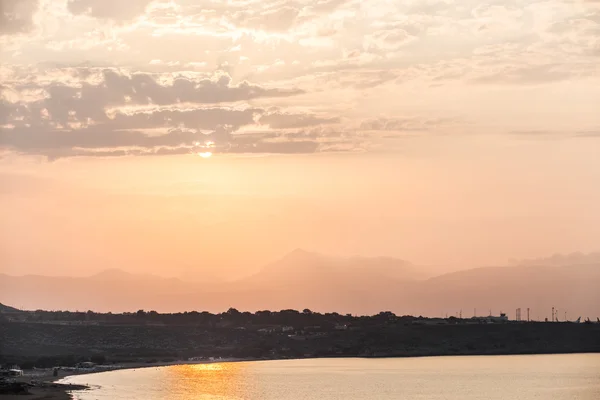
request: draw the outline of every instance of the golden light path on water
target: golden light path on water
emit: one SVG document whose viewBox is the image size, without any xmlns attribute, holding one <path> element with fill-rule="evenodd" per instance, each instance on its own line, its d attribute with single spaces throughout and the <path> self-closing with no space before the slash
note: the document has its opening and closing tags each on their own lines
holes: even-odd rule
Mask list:
<svg viewBox="0 0 600 400">
<path fill-rule="evenodd" d="M 173 400 L 178 400 L 182 399 L 176 388 L 185 387 L 185 399 L 221 399 L 226 400 L 243 398 L 248 389 L 248 384 L 252 384 L 248 380 L 248 363 L 215 363 L 188 365 L 183 365 L 171 367 L 165 370 L 164 383 L 165 387 L 164 394 L 170 393 L 164 399 Z"/>
</svg>

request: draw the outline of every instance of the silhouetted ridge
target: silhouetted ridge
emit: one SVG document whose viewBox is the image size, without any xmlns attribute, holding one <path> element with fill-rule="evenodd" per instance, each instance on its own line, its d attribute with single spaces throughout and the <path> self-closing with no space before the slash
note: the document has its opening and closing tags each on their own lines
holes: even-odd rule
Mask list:
<svg viewBox="0 0 600 400">
<path fill-rule="evenodd" d="M 5 305 L 1 303 L 0 304 L 0 312 L 18 312 L 22 311 L 16 308 Z"/>
<path fill-rule="evenodd" d="M 470 314 L 492 311 L 514 313 L 516 308 L 530 308 L 532 318 L 540 320 L 550 316 L 552 307 L 558 307 L 561 317 L 574 320 L 580 316 L 595 319 L 599 314 L 600 294 L 597 283 L 600 279 L 600 265 L 580 265 L 563 267 L 545 266 L 487 267 L 455 272 L 429 279 L 422 277 L 419 267 L 402 260 L 382 257 L 334 257 L 297 249 L 265 267 L 254 276 L 226 282 L 207 281 L 202 283 L 150 275 L 138 275 L 116 270 L 109 270 L 91 277 L 74 277 L 12 276 L 0 274 L 3 301 L 29 309 L 48 308 L 52 309 L 129 311 L 141 309 L 163 311 L 181 311 L 197 309 L 214 310 L 243 305 L 246 310 L 285 309 L 335 310 L 339 312 L 360 314 L 376 312 L 383 309 L 406 314 L 428 315 L 455 314 L 462 310 Z"/>
</svg>

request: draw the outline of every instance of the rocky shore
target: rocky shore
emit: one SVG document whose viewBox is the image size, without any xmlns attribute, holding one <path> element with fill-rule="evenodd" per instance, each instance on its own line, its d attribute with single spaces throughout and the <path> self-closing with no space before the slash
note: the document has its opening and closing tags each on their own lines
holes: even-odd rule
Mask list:
<svg viewBox="0 0 600 400">
<path fill-rule="evenodd" d="M 25 399 L 30 400 L 71 400 L 73 396 L 69 395 L 71 391 L 88 389 L 88 387 L 81 385 L 64 384 L 51 381 L 44 381 L 28 380 L 25 378 L 17 379 L 4 379 L 0 380 L 0 395 L 3 400 L 21 400 Z"/>
</svg>

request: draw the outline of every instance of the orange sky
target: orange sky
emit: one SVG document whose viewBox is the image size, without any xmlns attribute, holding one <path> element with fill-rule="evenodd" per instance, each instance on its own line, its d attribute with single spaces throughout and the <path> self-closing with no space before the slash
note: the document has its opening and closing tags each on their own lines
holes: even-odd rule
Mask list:
<svg viewBox="0 0 600 400">
<path fill-rule="evenodd" d="M 314 1 L 237 0 L 229 1 L 149 0 L 0 0 L 0 137 L 0 268 L 10 274 L 86 275 L 108 268 L 197 278 L 245 276 L 296 247 L 336 255 L 395 256 L 442 271 L 576 251 L 597 251 L 600 234 L 600 112 L 600 2 L 557 0 L 510 3 L 334 0 Z"/>
<path fill-rule="evenodd" d="M 196 156 L 128 157 L 107 160 L 88 158 L 67 159 L 49 163 L 21 159 L 2 162 L 1 176 L 4 183 L 0 211 L 3 222 L 0 239 L 4 270 L 9 273 L 66 274 L 87 275 L 110 267 L 168 276 L 227 277 L 246 275 L 297 247 L 338 255 L 387 255 L 436 266 L 437 270 L 449 270 L 481 265 L 506 264 L 509 258 L 528 258 L 560 252 L 597 250 L 596 238 L 600 232 L 600 189 L 594 184 L 600 177 L 595 150 L 588 140 L 539 142 L 499 138 L 476 139 L 437 138 L 416 140 L 404 146 L 404 155 L 385 153 L 293 155 L 254 157 L 220 155 L 205 159 Z"/>
</svg>

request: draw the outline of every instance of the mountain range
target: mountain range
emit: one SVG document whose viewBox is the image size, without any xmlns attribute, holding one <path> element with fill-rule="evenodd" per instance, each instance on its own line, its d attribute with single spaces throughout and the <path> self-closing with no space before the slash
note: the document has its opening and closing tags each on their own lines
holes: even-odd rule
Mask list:
<svg viewBox="0 0 600 400">
<path fill-rule="evenodd" d="M 536 265 L 531 262 L 503 267 L 489 267 L 472 269 L 431 277 L 420 267 L 401 259 L 354 257 L 344 258 L 328 256 L 297 249 L 251 276 L 230 282 L 217 281 L 200 283 L 174 278 L 164 278 L 147 274 L 140 275 L 118 270 L 107 270 L 89 277 L 12 276 L 0 273 L 0 301 L 22 309 L 120 311 L 155 310 L 161 312 L 206 311 L 219 312 L 231 307 L 251 311 L 270 309 L 310 309 L 314 311 L 360 314 L 373 314 L 382 311 L 391 311 L 399 315 L 441 316 L 462 314 L 464 316 L 496 314 L 502 311 L 514 316 L 515 308 L 522 308 L 522 317 L 526 318 L 528 307 L 531 319 L 543 319 L 551 316 L 551 307 L 557 307 L 559 319 L 575 319 L 580 316 L 594 318 L 600 314 L 600 262 L 579 262 L 573 265 L 556 265 L 556 257 Z"/>
</svg>

